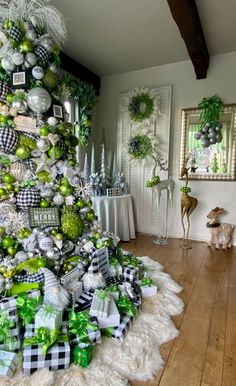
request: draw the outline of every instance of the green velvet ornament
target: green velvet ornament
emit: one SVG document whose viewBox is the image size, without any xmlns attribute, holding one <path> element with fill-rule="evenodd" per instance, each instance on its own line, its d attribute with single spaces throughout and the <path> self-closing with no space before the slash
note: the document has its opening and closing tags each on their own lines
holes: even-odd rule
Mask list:
<svg viewBox="0 0 236 386">
<path fill-rule="evenodd" d="M 61 217 L 61 228 L 62 232 L 66 237 L 66 238 L 71 240 L 75 240 L 83 234 L 84 230 L 84 224 L 79 214 L 78 214 L 72 209 L 70 209 L 67 205 L 64 210 L 64 212 Z"/>
<path fill-rule="evenodd" d="M 57 78 L 56 74 L 49 69 L 47 69 L 42 80 L 45 87 L 46 87 L 50 89 L 54 88 L 56 86 L 57 82 Z"/>
</svg>

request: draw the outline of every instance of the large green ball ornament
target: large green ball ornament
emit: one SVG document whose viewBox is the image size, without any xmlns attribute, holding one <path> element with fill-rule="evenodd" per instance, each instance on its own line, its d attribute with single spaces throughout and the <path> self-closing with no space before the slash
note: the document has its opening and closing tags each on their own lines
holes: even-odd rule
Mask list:
<svg viewBox="0 0 236 386">
<path fill-rule="evenodd" d="M 87 221 L 93 221 L 95 218 L 95 212 L 91 209 L 90 211 L 85 214 L 85 217 Z"/>
<path fill-rule="evenodd" d="M 74 240 L 81 236 L 83 236 L 82 235 L 84 231 L 84 226 L 83 221 L 79 215 L 78 213 L 72 212 L 69 211 L 68 213 L 64 213 L 61 217 L 61 230 L 65 237 L 70 240 Z"/>
<path fill-rule="evenodd" d="M 31 152 L 29 148 L 30 147 L 28 147 L 24 145 L 21 145 L 17 147 L 16 152 L 17 157 L 23 160 L 27 159 L 31 156 Z"/>
<path fill-rule="evenodd" d="M 1 125 L 5 125 L 7 123 L 8 119 L 8 117 L 6 116 L 0 115 L 0 123 Z"/>
<path fill-rule="evenodd" d="M 28 39 L 24 39 L 20 44 L 19 46 L 22 53 L 27 53 L 32 52 L 34 48 L 34 44 L 32 40 Z"/>
<path fill-rule="evenodd" d="M 3 181 L 6 183 L 11 183 L 15 181 L 15 179 L 13 175 L 9 173 L 5 173 L 3 176 Z"/>
<path fill-rule="evenodd" d="M 5 227 L 1 226 L 0 227 L 0 236 L 2 237 L 5 233 Z"/>
<path fill-rule="evenodd" d="M 5 189 L 4 188 L 0 188 L 0 198 L 4 197 L 7 193 Z"/>
<path fill-rule="evenodd" d="M 49 88 L 50 89 L 55 87 L 57 83 L 57 78 L 56 74 L 49 69 L 47 69 L 42 80 L 43 83 L 45 87 Z"/>
</svg>

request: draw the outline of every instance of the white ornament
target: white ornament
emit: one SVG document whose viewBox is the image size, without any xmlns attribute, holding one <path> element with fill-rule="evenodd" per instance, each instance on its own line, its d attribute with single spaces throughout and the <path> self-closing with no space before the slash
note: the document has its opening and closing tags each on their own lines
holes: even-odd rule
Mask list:
<svg viewBox="0 0 236 386">
<path fill-rule="evenodd" d="M 62 195 L 58 194 L 53 198 L 53 203 L 58 206 L 62 205 L 64 202 L 64 197 Z"/>
<path fill-rule="evenodd" d="M 28 29 L 26 32 L 25 37 L 28 39 L 33 41 L 36 40 L 37 36 L 35 31 L 32 29 Z"/>
<path fill-rule="evenodd" d="M 24 62 L 24 54 L 20 52 L 14 52 L 12 56 L 12 60 L 14 64 L 18 66 L 23 64 Z"/>
<path fill-rule="evenodd" d="M 49 237 L 42 237 L 39 241 L 39 248 L 45 251 L 51 249 L 53 245 L 53 242 L 51 238 Z"/>
<path fill-rule="evenodd" d="M 12 72 L 15 68 L 15 64 L 14 64 L 12 59 L 10 55 L 8 54 L 2 58 L 2 62 L 1 63 L 4 70 L 8 72 Z"/>
<path fill-rule="evenodd" d="M 30 67 L 34 66 L 37 62 L 38 58 L 37 57 L 34 53 L 30 52 L 26 54 L 25 59 L 25 64 L 27 68 Z"/>
<path fill-rule="evenodd" d="M 33 77 L 37 80 L 41 80 L 44 76 L 44 72 L 43 68 L 39 66 L 35 66 L 34 68 L 33 66 L 32 73 Z"/>
<path fill-rule="evenodd" d="M 50 70 L 56 74 L 58 71 L 57 67 L 55 63 L 51 63 L 49 67 Z"/>
<path fill-rule="evenodd" d="M 47 90 L 41 87 L 36 87 L 32 89 L 31 89 L 28 94 L 28 105 L 31 110 L 36 113 L 40 114 L 45 112 L 50 108 L 51 104 L 51 97 Z"/>
<path fill-rule="evenodd" d="M 26 112 L 28 107 L 27 104 L 28 103 L 24 100 L 15 100 L 17 101 L 13 101 L 12 106 L 18 113 L 22 114 Z"/>
<path fill-rule="evenodd" d="M 54 126 L 57 125 L 58 121 L 55 117 L 49 117 L 47 121 L 47 122 L 50 126 Z"/>
</svg>

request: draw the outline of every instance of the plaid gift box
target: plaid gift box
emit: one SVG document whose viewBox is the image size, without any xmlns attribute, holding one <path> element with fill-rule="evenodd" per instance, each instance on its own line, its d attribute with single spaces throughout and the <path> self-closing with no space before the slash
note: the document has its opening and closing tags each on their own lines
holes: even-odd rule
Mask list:
<svg viewBox="0 0 236 386">
<path fill-rule="evenodd" d="M 18 359 L 19 359 L 17 354 L 1 350 L 0 351 L 0 375 L 11 377 L 13 376 L 15 371 L 18 364 Z"/>
<path fill-rule="evenodd" d="M 26 345 L 23 349 L 23 374 L 30 374 L 39 369 L 44 368 L 48 368 L 51 370 L 56 370 L 65 369 L 69 368 L 70 362 L 70 346 L 68 342 L 57 342 L 48 350 L 45 358 L 42 353 L 42 348 L 43 344 L 38 344 Z M 28 325 L 25 334 L 24 338 L 30 338 L 35 336 L 35 325 Z M 67 335 L 67 328 L 65 323 L 62 328 L 61 333 Z"/>
<path fill-rule="evenodd" d="M 128 332 L 130 327 L 132 324 L 134 319 L 133 316 L 132 316 L 128 314 L 122 314 L 121 316 L 121 320 L 119 326 L 108 328 L 102 329 L 102 334 L 108 337 L 110 337 L 119 341 L 119 342 L 123 342 Z"/>
<path fill-rule="evenodd" d="M 110 275 L 109 267 L 108 256 L 107 248 L 105 247 L 104 247 L 97 250 L 93 251 L 92 256 L 92 261 L 93 271 L 94 273 L 98 273 L 100 270 L 106 280 Z"/>
<path fill-rule="evenodd" d="M 85 328 L 87 332 L 89 341 L 90 341 L 93 346 L 94 346 L 101 343 L 101 333 L 99 329 L 98 328 L 97 318 L 93 316 L 90 316 L 89 319 L 89 323 L 90 323 L 97 327 L 97 329 L 93 329 L 90 327 L 89 326 Z M 83 336 L 82 339 L 79 335 L 71 334 L 70 337 L 70 344 L 74 346 L 74 345 L 78 345 L 79 343 L 83 343 Z"/>
<path fill-rule="evenodd" d="M 139 279 L 139 272 L 137 268 L 129 266 L 123 266 L 123 280 L 131 283 Z"/>
<path fill-rule="evenodd" d="M 75 304 L 79 299 L 82 294 L 83 290 L 83 286 L 82 282 L 78 282 L 68 288 L 67 289 L 68 292 L 70 297 L 70 302 L 71 304 Z"/>
<path fill-rule="evenodd" d="M 89 292 L 83 291 L 81 295 L 77 301 L 75 302 L 74 307 L 74 308 L 76 312 L 85 310 L 90 308 L 92 301 L 93 295 L 94 294 Z"/>
<path fill-rule="evenodd" d="M 126 281 L 132 282 L 133 280 L 137 280 L 142 279 L 143 275 L 143 269 L 144 267 L 142 261 L 140 261 L 137 257 L 128 255 L 130 256 L 124 256 L 123 261 L 123 267 L 126 267 L 130 269 L 130 271 L 129 273 L 128 270 L 126 274 L 127 280 Z M 132 270 L 135 269 L 136 271 L 136 273 L 132 273 L 131 270 Z M 135 276 L 135 279 L 132 279 L 132 276 Z"/>
</svg>

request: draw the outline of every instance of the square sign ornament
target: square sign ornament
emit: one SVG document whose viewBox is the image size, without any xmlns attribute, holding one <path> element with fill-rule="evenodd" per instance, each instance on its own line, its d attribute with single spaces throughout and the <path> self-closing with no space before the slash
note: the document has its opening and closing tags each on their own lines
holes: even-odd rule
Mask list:
<svg viewBox="0 0 236 386">
<path fill-rule="evenodd" d="M 60 220 L 59 213 L 58 209 L 54 207 L 52 208 L 35 208 L 33 207 L 29 209 L 29 223 L 31 227 L 40 227 L 55 226 L 59 226 L 60 224 Z"/>
</svg>

